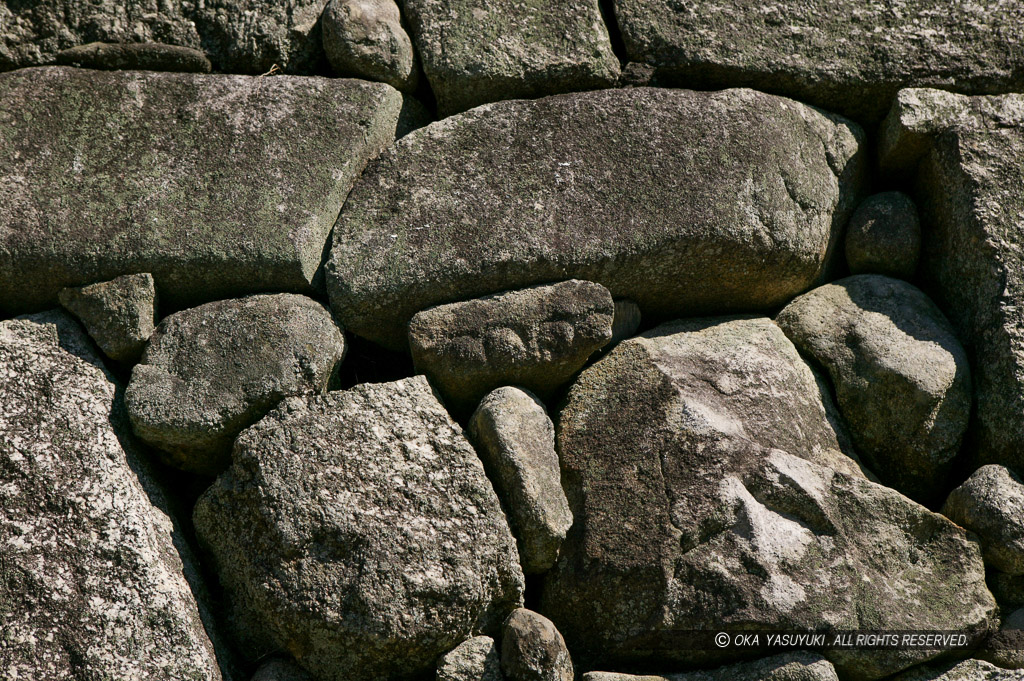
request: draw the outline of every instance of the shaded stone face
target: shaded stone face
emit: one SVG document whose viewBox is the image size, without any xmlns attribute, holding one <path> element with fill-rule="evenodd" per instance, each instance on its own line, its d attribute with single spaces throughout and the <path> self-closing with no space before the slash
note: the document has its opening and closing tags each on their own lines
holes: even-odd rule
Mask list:
<svg viewBox="0 0 1024 681">
<path fill-rule="evenodd" d="M 164 681 L 222 679 L 217 658 L 190 584 L 198 581 L 197 567 L 188 554 L 184 537 L 168 517 L 164 497 L 147 467 L 145 454 L 134 444 L 116 383 L 75 321 L 63 313 L 54 311 L 0 322 L 0 508 L 0 619 L 3 623 L 2 666 L 8 678 L 53 679 L 88 678 L 118 679 L 145 678 Z"/>
<path fill-rule="evenodd" d="M 1007 92 L 1024 88 L 1024 55 L 1015 47 L 1024 42 L 1020 3 L 989 0 L 966 4 L 951 4 L 942 0 L 909 0 L 898 5 L 824 0 L 797 3 L 744 0 L 699 0 L 683 3 L 667 0 L 614 0 L 615 13 L 630 60 L 653 65 L 659 83 L 672 86 L 711 88 L 744 86 L 793 97 L 870 124 L 881 120 L 898 89 L 906 87 L 951 87 L 972 94 Z"/>
<path fill-rule="evenodd" d="M 910 172 L 922 222 L 922 263 L 923 285 L 950 319 L 972 362 L 976 406 L 967 444 L 979 463 L 999 463 L 1024 474 L 1024 456 L 1019 434 L 1024 428 L 1024 244 L 1020 221 L 1024 210 L 1024 185 L 1021 181 L 1021 166 L 1024 161 L 1024 94 L 995 97 L 967 97 L 931 90 L 902 91 L 885 123 L 882 142 L 883 158 L 890 168 Z"/>
<path fill-rule="evenodd" d="M 610 672 L 590 672 L 583 675 L 582 681 L 839 681 L 832 665 L 819 654 L 801 651 L 776 655 L 751 662 L 742 662 L 721 667 L 712 670 L 687 673 L 677 673 L 666 676 L 639 676 Z"/>
<path fill-rule="evenodd" d="M 713 93 L 640 88 L 555 96 L 535 101 L 511 101 L 490 105 L 429 125 L 403 138 L 366 171 L 350 196 L 335 227 L 326 279 L 332 307 L 347 329 L 394 349 L 404 349 L 406 325 L 414 314 L 428 307 L 531 285 L 576 278 L 603 284 L 615 297 L 629 298 L 652 318 L 777 307 L 816 282 L 826 272 L 840 231 L 856 202 L 860 186 L 862 132 L 857 126 L 791 101 L 742 89 Z"/>
<path fill-rule="evenodd" d="M 707 398 L 729 389 L 730 371 L 719 372 L 719 389 L 696 390 L 678 368 L 700 360 L 670 350 L 671 334 L 655 330 L 623 343 L 579 376 L 559 417 L 557 438 L 563 481 L 575 520 L 555 568 L 546 576 L 540 611 L 555 622 L 581 665 L 715 664 L 717 653 L 691 649 L 679 637 L 695 629 L 886 629 L 987 630 L 997 607 L 985 585 L 980 551 L 961 528 L 890 489 L 755 442 L 744 433 L 742 417 Z M 878 679 L 936 655 L 935 651 L 834 651 L 824 653 L 848 679 Z M 792 443 L 792 452 L 809 459 L 808 448 Z"/>
<path fill-rule="evenodd" d="M 1003 466 L 995 465 L 985 465 L 974 472 L 962 485 L 951 492 L 942 509 L 943 514 L 955 522 L 978 535 L 986 562 L 991 567 L 1007 575 L 1014 576 L 1024 575 L 1024 483 Z"/>
<path fill-rule="evenodd" d="M 503 625 L 501 656 L 502 669 L 506 678 L 512 681 L 574 681 L 574 670 L 570 655 L 562 636 L 552 622 L 540 614 L 524 608 L 520 608 L 513 611 Z"/>
<path fill-rule="evenodd" d="M 211 64 L 202 52 L 191 48 L 153 43 L 111 43 L 95 42 L 66 49 L 56 55 L 56 64 L 95 69 L 118 69 L 207 73 L 211 71 Z"/>
<path fill-rule="evenodd" d="M 438 658 L 475 632 L 495 633 L 509 612 L 521 605 L 524 583 L 514 541 L 497 498 L 472 447 L 443 408 L 423 376 L 382 384 L 367 384 L 317 397 L 291 398 L 237 438 L 232 466 L 199 500 L 193 516 L 201 544 L 209 551 L 229 604 L 231 620 L 243 653 L 253 659 L 272 649 L 285 649 L 320 680 L 409 678 L 433 670 Z"/>
<path fill-rule="evenodd" d="M 838 404 L 858 452 L 882 482 L 923 503 L 939 501 L 968 424 L 972 400 L 971 377 L 967 356 L 947 319 L 927 296 L 911 284 L 880 275 L 854 275 L 814 289 L 796 298 L 780 312 L 775 321 L 800 350 L 824 367 L 831 378 Z"/>
<path fill-rule="evenodd" d="M 0 74 L 0 161 L 0 183 L 6 199 L 0 207 L 0 309 L 16 312 L 54 305 L 60 288 L 102 281 L 133 272 L 152 272 L 163 301 L 174 307 L 264 290 L 314 291 L 325 241 L 347 192 L 367 161 L 393 140 L 402 102 L 400 94 L 385 84 L 285 76 L 263 79 L 240 76 L 143 72 L 106 72 L 60 67 L 45 67 Z"/>
<path fill-rule="evenodd" d="M 324 306 L 304 296 L 292 294 L 268 294 L 215 302 L 169 315 L 158 326 L 140 363 L 135 366 L 124 398 L 133 428 L 138 437 L 158 449 L 167 464 L 195 473 L 216 475 L 228 466 L 231 445 L 240 431 L 258 420 L 285 396 L 326 392 L 346 351 L 343 333 Z"/>
<path fill-rule="evenodd" d="M 909 280 L 913 277 L 918 265 L 921 238 L 918 211 L 912 200 L 903 192 L 883 192 L 872 196 L 862 202 L 854 213 L 847 227 L 845 241 L 845 253 L 848 266 L 852 274 L 880 274 Z"/>
<path fill-rule="evenodd" d="M 569 380 L 585 363 L 592 354 L 611 340 L 615 305 L 607 289 L 592 282 L 571 280 L 556 284 L 511 291 L 482 298 L 430 308 L 416 314 L 409 323 L 409 345 L 415 365 L 437 385 L 452 407 L 471 412 L 484 395 L 501 385 L 519 385 L 546 397 Z"/>
<path fill-rule="evenodd" d="M 160 0 L 92 0 L 88 2 L 62 2 L 58 0 L 34 0 L 30 2 L 1 0 L 0 8 L 0 71 L 51 63 L 59 51 L 92 42 L 121 43 L 158 43 L 202 50 L 217 69 L 224 72 L 262 74 L 276 65 L 288 73 L 313 73 L 321 69 L 324 59 L 317 22 L 326 0 L 290 0 L 286 3 L 261 0 L 204 0 L 200 2 L 167 2 Z"/>
<path fill-rule="evenodd" d="M 441 115 L 450 115 L 485 103 L 508 99 L 531 98 L 566 92 L 603 88 L 613 85 L 620 70 L 597 0 L 529 0 L 523 3 L 512 0 L 403 0 L 403 7 L 427 78 L 436 97 Z"/>
</svg>

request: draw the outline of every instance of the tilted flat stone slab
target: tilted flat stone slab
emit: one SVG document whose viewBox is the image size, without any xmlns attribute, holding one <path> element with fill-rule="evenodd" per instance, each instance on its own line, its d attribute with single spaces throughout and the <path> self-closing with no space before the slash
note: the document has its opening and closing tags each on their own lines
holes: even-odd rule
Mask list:
<svg viewBox="0 0 1024 681">
<path fill-rule="evenodd" d="M 437 99 L 440 113 L 447 116 L 492 101 L 532 97 L 612 86 L 619 75 L 619 65 L 597 0 L 546 0 L 542 2 L 518 2 L 514 0 L 403 0 L 404 9 L 426 76 Z"/>
<path fill-rule="evenodd" d="M 61 288 L 100 281 L 135 272 L 152 272 L 162 300 L 175 307 L 264 290 L 312 291 L 327 236 L 350 187 L 369 159 L 393 141 L 403 98 L 391 86 L 363 81 L 288 77 L 259 78 L 221 75 L 97 71 L 60 67 L 43 67 L 0 74 L 0 267 L 0 310 L 27 311 L 53 305 Z"/>
<path fill-rule="evenodd" d="M 616 298 L 630 298 L 652 317 L 774 308 L 811 286 L 825 271 L 840 230 L 856 202 L 862 165 L 860 127 L 789 100 L 743 89 L 713 93 L 639 88 L 553 96 L 536 101 L 508 101 L 484 106 L 420 129 L 401 139 L 368 169 L 352 192 L 335 228 L 327 275 L 332 307 L 347 329 L 394 349 L 406 347 L 406 323 L 419 310 L 511 289 L 574 278 L 604 284 Z"/>
<path fill-rule="evenodd" d="M 913 169 L 914 194 L 921 211 L 923 287 L 951 320 L 972 364 L 976 406 L 966 442 L 981 463 L 999 463 L 1024 475 L 1024 450 L 1020 445 L 1020 434 L 1024 429 L 1024 172 L 1024 94 L 989 97 L 969 97 L 933 90 L 902 90 L 886 121 L 881 142 L 883 161 L 888 158 L 892 168 Z"/>
<path fill-rule="evenodd" d="M 308 73 L 316 71 L 324 59 L 317 22 L 326 0 L 290 0 L 286 2 L 269 2 L 265 0 L 204 0 L 200 2 L 169 2 L 162 0 L 96 0 L 68 2 L 63 0 L 0 0 L 0 71 L 51 63 L 61 50 L 96 41 L 115 43 L 160 43 L 203 50 L 219 71 L 255 74 L 265 73 L 275 65 L 289 73 Z"/>
<path fill-rule="evenodd" d="M 221 671 L 189 581 L 199 581 L 197 567 L 187 552 L 185 540 L 166 513 L 166 502 L 130 432 L 117 385 L 77 323 L 63 312 L 53 311 L 0 322 L 0 508 L 0 629 L 0 668 L 6 679 L 131 679 L 220 681 Z"/>
<path fill-rule="evenodd" d="M 614 0 L 615 13 L 630 60 L 654 65 L 657 82 L 669 85 L 709 88 L 745 86 L 789 96 L 871 123 L 884 117 L 892 98 L 901 87 L 940 87 L 973 94 L 1005 92 L 1024 88 L 1024 54 L 1018 47 L 1024 40 L 1024 4 L 1019 0 L 984 0 L 972 3 L 950 3 L 943 0 L 909 0 L 898 3 L 837 2 L 826 0 L 796 3 L 743 0 Z"/>
</svg>

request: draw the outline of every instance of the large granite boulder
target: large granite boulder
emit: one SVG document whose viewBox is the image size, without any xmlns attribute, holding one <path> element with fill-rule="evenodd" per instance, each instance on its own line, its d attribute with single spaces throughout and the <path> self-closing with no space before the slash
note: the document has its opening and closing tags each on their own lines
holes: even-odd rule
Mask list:
<svg viewBox="0 0 1024 681">
<path fill-rule="evenodd" d="M 474 451 L 436 397 L 423 376 L 382 384 L 363 384 L 347 391 L 287 400 L 236 440 L 232 467 L 199 499 L 193 516 L 200 542 L 209 551 L 225 592 L 232 626 L 243 654 L 255 658 L 268 650 L 285 649 L 320 681 L 412 677 L 432 670 L 439 657 L 476 632 L 495 634 L 508 613 L 521 604 L 524 584 L 514 541 L 497 498 Z"/>
<path fill-rule="evenodd" d="M 1007 575 L 1014 576 L 1024 575 L 1024 485 L 1018 477 L 1001 465 L 986 465 L 978 469 L 960 486 L 951 492 L 942 509 L 944 515 L 979 536 L 985 560 L 989 566 Z"/>
<path fill-rule="evenodd" d="M 163 0 L 97 0 L 70 2 L 58 0 L 38 0 L 31 2 L 0 0 L 0 71 L 53 63 L 55 55 L 65 49 L 93 42 L 120 43 L 161 43 L 204 50 L 217 70 L 261 75 L 276 65 L 288 73 L 309 73 L 320 69 L 323 61 L 318 20 L 326 0 L 291 0 L 287 3 L 269 2 L 265 0 L 205 0 L 201 2 L 167 2 Z"/>
<path fill-rule="evenodd" d="M 879 275 L 855 275 L 817 288 L 796 298 L 780 312 L 775 321 L 801 351 L 825 367 L 832 379 L 838 404 L 859 455 L 882 482 L 919 501 L 935 501 L 942 492 L 967 428 L 972 400 L 970 371 L 967 357 L 946 318 L 925 294 L 909 283 Z"/>
<path fill-rule="evenodd" d="M 310 392 L 326 392 L 346 351 L 344 336 L 323 304 L 297 294 L 265 294 L 210 303 L 173 314 L 159 324 L 140 362 L 134 368 L 124 397 L 134 431 L 141 439 L 159 449 L 167 464 L 195 473 L 215 475 L 228 466 L 232 443 L 240 431 L 260 419 L 284 397 Z"/>
<path fill-rule="evenodd" d="M 353 80 L 290 77 L 258 78 L 220 75 L 86 70 L 60 66 L 0 73 L 0 189 L 0 310 L 29 311 L 55 304 L 60 289 L 136 272 L 152 272 L 163 301 L 175 307 L 265 290 L 314 291 L 326 237 L 351 186 L 367 161 L 394 140 L 403 97 L 387 85 Z"/>
<path fill-rule="evenodd" d="M 190 560 L 182 534 L 167 515 L 165 502 L 133 440 L 120 400 L 119 387 L 76 322 L 62 312 L 49 312 L 0 322 L 0 508 L 0 623 L 0 666 L 8 679 L 147 679 L 171 681 L 186 679 L 221 680 L 216 655 L 190 584 L 199 581 L 195 564 Z"/>
<path fill-rule="evenodd" d="M 605 287 L 591 282 L 571 280 L 547 286 L 539 286 L 431 308 L 417 313 L 409 322 L 409 346 L 416 368 L 425 373 L 455 408 L 472 410 L 483 396 L 497 387 L 512 384 L 519 385 L 546 397 L 569 380 L 587 361 L 592 354 L 610 341 L 615 310 L 611 295 Z"/>
<path fill-rule="evenodd" d="M 944 87 L 977 94 L 1017 90 L 1024 86 L 1024 56 L 1015 47 L 1024 41 L 1024 23 L 1020 22 L 1021 7 L 1018 1 L 985 0 L 972 4 L 952 4 L 938 0 L 911 0 L 898 4 L 826 1 L 761 3 L 748 0 L 698 0 L 682 3 L 675 0 L 614 0 L 615 12 L 629 59 L 654 66 L 656 79 L 663 85 L 710 88 L 745 86 L 789 96 L 867 122 L 876 122 L 884 116 L 889 103 L 900 87 Z"/>
<path fill-rule="evenodd" d="M 635 88 L 496 103 L 432 124 L 403 138 L 365 172 L 346 203 L 334 231 L 327 283 L 333 309 L 347 329 L 394 349 L 406 347 L 406 322 L 423 308 L 531 285 L 574 278 L 601 283 L 616 297 L 632 299 L 650 317 L 775 308 L 815 283 L 825 273 L 843 225 L 857 202 L 860 186 L 862 132 L 857 126 L 792 101 L 747 90 L 708 92 Z"/>
<path fill-rule="evenodd" d="M 729 343 L 733 359 L 720 350 L 718 360 L 693 352 L 742 323 L 723 321 L 701 328 L 696 322 L 654 330 L 624 342 L 579 376 L 558 419 L 558 445 L 566 491 L 575 520 L 556 566 L 546 575 L 540 608 L 563 632 L 575 658 L 585 665 L 708 665 L 735 659 L 735 649 L 707 650 L 684 643 L 693 630 L 946 630 L 983 633 L 992 625 L 997 606 L 985 585 L 980 549 L 959 527 L 891 489 L 821 464 L 809 442 L 792 439 L 806 429 L 787 389 L 798 393 L 788 372 L 768 372 L 779 360 L 754 373 L 741 368 L 754 343 Z M 846 679 L 878 679 L 938 654 L 931 650 L 827 650 L 825 654 Z M 781 433 L 770 438 L 760 432 L 766 427 L 741 418 L 755 399 L 767 403 L 762 411 Z M 764 345 L 771 336 L 763 331 L 755 337 Z M 760 383 L 760 398 L 745 394 Z M 768 326 L 768 320 L 741 322 Z"/>
<path fill-rule="evenodd" d="M 441 115 L 449 115 L 489 102 L 540 96 L 612 86 L 619 74 L 619 65 L 597 0 L 551 0 L 525 3 L 512 0 L 401 0 L 427 78 L 436 97 Z"/>
<path fill-rule="evenodd" d="M 800 651 L 783 653 L 758 660 L 747 662 L 740 662 L 705 671 L 675 673 L 663 676 L 659 675 L 636 676 L 628 674 L 609 672 L 590 672 L 582 675 L 582 681 L 838 681 L 835 669 L 821 654 Z"/>
<path fill-rule="evenodd" d="M 889 158 L 895 167 L 914 167 L 907 159 L 920 158 L 913 184 L 922 220 L 922 266 L 924 287 L 950 319 L 971 360 L 977 408 L 968 441 L 979 463 L 1000 463 L 1024 475 L 1024 454 L 1019 435 L 1024 429 L 1024 232 L 1021 228 L 1024 211 L 1024 184 L 1021 180 L 1021 168 L 1024 163 L 1024 94 L 995 97 L 966 97 L 928 90 L 902 92 L 887 120 L 882 142 L 884 159 Z"/>
</svg>

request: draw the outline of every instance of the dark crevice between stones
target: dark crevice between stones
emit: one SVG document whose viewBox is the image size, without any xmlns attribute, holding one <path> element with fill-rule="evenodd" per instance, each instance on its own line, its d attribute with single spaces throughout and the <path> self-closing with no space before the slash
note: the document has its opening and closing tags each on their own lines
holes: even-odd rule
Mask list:
<svg viewBox="0 0 1024 681">
<path fill-rule="evenodd" d="M 612 49 L 619 61 L 620 67 L 624 67 L 629 60 L 624 40 L 616 18 L 614 6 L 614 0 L 599 0 L 599 9 L 603 20 L 607 28 L 609 35 Z"/>
<path fill-rule="evenodd" d="M 411 357 L 407 354 L 388 350 L 368 340 L 346 333 L 347 353 L 338 373 L 336 385 L 338 390 L 346 390 L 363 383 L 385 383 L 411 377 L 416 374 Z"/>
</svg>

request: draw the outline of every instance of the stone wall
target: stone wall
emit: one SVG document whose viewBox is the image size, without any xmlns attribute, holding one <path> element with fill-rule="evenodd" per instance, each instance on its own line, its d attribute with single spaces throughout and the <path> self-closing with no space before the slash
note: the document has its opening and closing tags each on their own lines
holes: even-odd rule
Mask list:
<svg viewBox="0 0 1024 681">
<path fill-rule="evenodd" d="M 655 681 L 1024 681 L 1024 4 L 1020 0 L 774 3 L 648 0 L 131 0 L 0 0 L 0 676 L 6 679 L 191 679 L 239 681 Z"/>
</svg>

